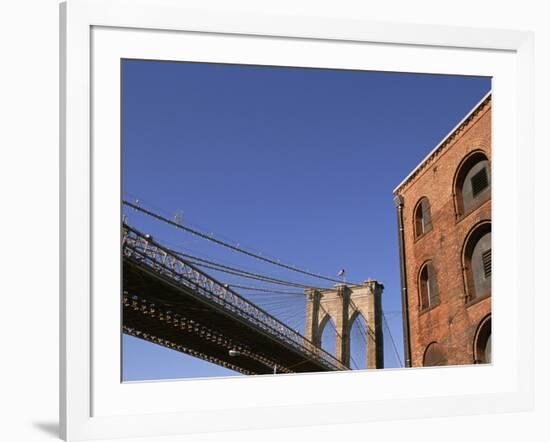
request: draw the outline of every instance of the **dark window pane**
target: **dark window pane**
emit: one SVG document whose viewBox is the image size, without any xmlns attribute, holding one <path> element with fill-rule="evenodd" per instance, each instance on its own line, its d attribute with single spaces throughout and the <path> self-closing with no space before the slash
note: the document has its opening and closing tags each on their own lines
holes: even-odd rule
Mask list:
<svg viewBox="0 0 550 442">
<path fill-rule="evenodd" d="M 490 187 L 490 177 L 489 162 L 486 160 L 482 160 L 474 164 L 468 171 L 461 186 L 462 204 L 462 210 L 466 212 L 476 206 L 487 194 L 487 192 Z"/>
<path fill-rule="evenodd" d="M 431 227 L 431 215 L 429 202 L 425 199 L 422 203 L 422 208 L 423 228 L 423 232 L 427 232 Z"/>
<path fill-rule="evenodd" d="M 429 263 L 427 267 L 428 267 L 429 287 L 429 299 L 430 305 L 435 305 L 439 300 L 439 296 L 437 282 L 435 276 L 435 272 L 432 263 Z"/>
<path fill-rule="evenodd" d="M 432 226 L 431 221 L 431 217 L 430 206 L 429 201 L 425 198 L 423 198 L 418 205 L 415 211 L 415 233 L 417 237 L 420 236 L 430 230 Z"/>
<path fill-rule="evenodd" d="M 442 347 L 437 343 L 434 342 L 428 346 L 425 352 L 423 360 L 423 366 L 438 366 L 447 365 L 447 359 Z"/>
<path fill-rule="evenodd" d="M 420 276 L 420 299 L 421 309 L 427 308 L 438 303 L 439 299 L 439 295 L 438 288 L 432 263 L 428 262 L 422 269 Z"/>
<path fill-rule="evenodd" d="M 424 223 L 421 204 L 417 209 L 415 215 L 416 232 L 416 236 L 421 236 L 424 232 Z"/>
<path fill-rule="evenodd" d="M 473 297 L 481 296 L 490 294 L 491 288 L 491 233 L 487 232 L 476 242 L 471 255 L 471 268 L 473 281 L 474 291 L 471 295 Z"/>
<path fill-rule="evenodd" d="M 487 170 L 483 167 L 481 170 L 473 175 L 471 179 L 472 193 L 473 197 L 475 197 L 488 187 L 489 184 L 488 179 Z"/>
<path fill-rule="evenodd" d="M 488 250 L 482 253 L 482 260 L 485 278 L 489 278 L 491 275 L 491 249 Z"/>
</svg>

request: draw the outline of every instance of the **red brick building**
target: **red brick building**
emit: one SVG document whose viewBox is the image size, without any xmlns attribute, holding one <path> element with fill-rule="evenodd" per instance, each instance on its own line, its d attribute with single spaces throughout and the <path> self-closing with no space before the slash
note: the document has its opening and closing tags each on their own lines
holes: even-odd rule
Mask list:
<svg viewBox="0 0 550 442">
<path fill-rule="evenodd" d="M 405 179 L 394 191 L 399 227 L 405 354 L 406 366 L 453 365 L 491 362 L 491 98 L 489 94 L 464 119 Z"/>
</svg>

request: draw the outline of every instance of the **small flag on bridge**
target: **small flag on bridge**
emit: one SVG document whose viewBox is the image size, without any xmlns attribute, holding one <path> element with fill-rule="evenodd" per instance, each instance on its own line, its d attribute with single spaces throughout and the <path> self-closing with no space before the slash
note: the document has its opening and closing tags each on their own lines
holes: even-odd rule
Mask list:
<svg viewBox="0 0 550 442">
<path fill-rule="evenodd" d="M 343 268 L 338 272 L 337 276 L 340 278 L 341 278 L 342 283 L 346 284 L 345 283 L 345 269 Z"/>
</svg>

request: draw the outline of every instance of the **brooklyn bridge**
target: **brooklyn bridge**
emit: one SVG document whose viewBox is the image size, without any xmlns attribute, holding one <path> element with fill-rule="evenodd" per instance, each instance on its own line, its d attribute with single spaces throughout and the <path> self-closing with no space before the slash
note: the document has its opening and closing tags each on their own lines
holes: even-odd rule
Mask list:
<svg viewBox="0 0 550 442">
<path fill-rule="evenodd" d="M 144 208 L 137 202 L 123 201 L 125 208 L 224 247 L 258 260 L 331 283 L 331 287 L 317 287 L 237 268 L 190 254 L 187 250 L 173 248 L 131 225 L 127 216 L 123 217 L 122 234 L 122 315 L 123 333 L 187 354 L 244 374 L 263 374 L 342 371 L 360 367 L 351 351 L 351 332 L 354 324 L 365 347 L 365 368 L 384 368 L 384 326 L 390 337 L 393 350 L 397 351 L 382 308 L 383 285 L 373 279 L 360 283 L 346 283 L 343 278 L 333 278 L 288 265 L 221 240 L 183 224 L 177 216 L 170 218 Z M 287 323 L 265 302 L 256 302 L 240 291 L 253 289 L 265 298 L 283 297 L 278 305 L 288 305 L 284 298 L 290 296 L 305 297 L 305 312 L 294 312 L 294 316 L 301 315 L 304 326 L 303 334 Z M 230 283 L 213 276 L 213 272 L 257 281 L 275 288 L 253 287 L 242 284 Z M 323 348 L 323 331 L 329 327 L 333 327 L 335 342 L 333 355 Z"/>
</svg>

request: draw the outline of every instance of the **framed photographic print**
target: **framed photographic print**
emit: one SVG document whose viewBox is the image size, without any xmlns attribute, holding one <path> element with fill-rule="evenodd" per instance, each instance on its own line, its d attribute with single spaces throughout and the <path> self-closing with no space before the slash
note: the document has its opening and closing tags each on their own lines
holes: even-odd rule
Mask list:
<svg viewBox="0 0 550 442">
<path fill-rule="evenodd" d="M 62 123 L 61 430 L 66 440 L 171 434 L 522 410 L 532 407 L 532 194 L 532 35 L 526 32 L 443 27 L 192 10 L 170 0 L 137 2 L 72 0 L 62 4 Z"/>
</svg>

